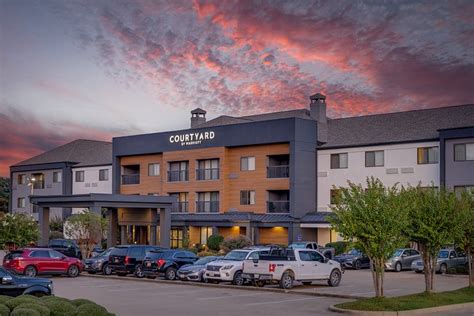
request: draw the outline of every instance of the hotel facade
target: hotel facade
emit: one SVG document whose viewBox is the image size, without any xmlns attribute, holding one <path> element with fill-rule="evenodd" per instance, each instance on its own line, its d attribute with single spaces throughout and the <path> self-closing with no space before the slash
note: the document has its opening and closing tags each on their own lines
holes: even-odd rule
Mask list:
<svg viewBox="0 0 474 316">
<path fill-rule="evenodd" d="M 457 191 L 472 189 L 474 185 L 474 105 L 467 105 L 329 120 L 326 115 L 326 96 L 319 94 L 311 96 L 309 109 L 304 109 L 240 117 L 222 116 L 206 122 L 205 110 L 196 109 L 191 112 L 191 129 L 113 138 L 111 158 L 111 195 L 172 196 L 175 200 L 171 213 L 171 247 L 181 247 L 186 240 L 191 244 L 206 244 L 210 235 L 219 234 L 225 237 L 245 235 L 256 244 L 286 244 L 300 240 L 309 240 L 324 244 L 338 239 L 337 233 L 331 230 L 326 216 L 330 216 L 332 199 L 337 195 L 337 187 L 347 185 L 347 181 L 364 184 L 369 176 L 380 178 L 387 186 L 395 183 L 438 187 L 445 186 Z M 120 243 L 151 243 L 160 233 L 160 218 L 153 209 L 117 207 L 118 238 Z"/>
</svg>

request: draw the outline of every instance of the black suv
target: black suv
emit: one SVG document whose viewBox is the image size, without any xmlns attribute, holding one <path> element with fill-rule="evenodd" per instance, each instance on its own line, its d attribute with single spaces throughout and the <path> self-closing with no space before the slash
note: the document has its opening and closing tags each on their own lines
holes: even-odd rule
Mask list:
<svg viewBox="0 0 474 316">
<path fill-rule="evenodd" d="M 119 276 L 124 276 L 128 274 L 133 274 L 137 277 L 141 278 L 144 277 L 142 264 L 146 253 L 153 250 L 157 251 L 165 249 L 157 246 L 143 245 L 122 245 L 116 247 L 111 251 L 108 262 L 111 269 Z"/>
<path fill-rule="evenodd" d="M 34 295 L 36 296 L 53 295 L 53 285 L 51 280 L 42 278 L 37 278 L 21 277 L 11 273 L 2 267 L 0 267 L 0 295 L 14 296 L 14 297 L 25 294 Z"/>
<path fill-rule="evenodd" d="M 48 247 L 60 252 L 65 255 L 69 257 L 74 257 L 79 259 L 82 260 L 82 254 L 80 249 L 76 242 L 74 240 L 66 239 L 53 239 L 48 242 Z"/>
<path fill-rule="evenodd" d="M 167 250 L 155 251 L 147 252 L 146 256 L 143 262 L 143 271 L 144 275 L 148 278 L 155 278 L 159 275 L 164 275 L 166 279 L 171 280 L 176 279 L 177 271 L 181 266 L 194 263 L 198 258 L 195 254 L 189 251 L 177 249 L 172 250 Z"/>
</svg>

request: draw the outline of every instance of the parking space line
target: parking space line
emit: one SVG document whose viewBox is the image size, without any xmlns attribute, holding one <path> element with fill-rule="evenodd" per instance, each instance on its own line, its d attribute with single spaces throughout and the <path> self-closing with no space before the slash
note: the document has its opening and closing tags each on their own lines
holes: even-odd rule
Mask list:
<svg viewBox="0 0 474 316">
<path fill-rule="evenodd" d="M 231 299 L 238 297 L 250 297 L 263 295 L 274 294 L 272 293 L 251 293 L 253 294 L 248 294 L 232 295 L 232 294 L 224 296 L 213 297 L 197 298 L 197 300 L 207 300 L 222 299 L 233 298 Z"/>
<path fill-rule="evenodd" d="M 281 300 L 273 301 L 261 302 L 245 304 L 245 306 L 252 306 L 269 304 L 286 303 L 298 301 L 311 300 L 321 299 L 321 297 L 306 297 L 308 298 L 304 298 L 285 300 Z"/>
</svg>

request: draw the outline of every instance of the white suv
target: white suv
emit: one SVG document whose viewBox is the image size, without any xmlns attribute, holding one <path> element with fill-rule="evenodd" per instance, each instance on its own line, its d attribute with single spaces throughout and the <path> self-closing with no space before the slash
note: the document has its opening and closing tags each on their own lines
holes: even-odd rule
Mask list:
<svg viewBox="0 0 474 316">
<path fill-rule="evenodd" d="M 268 248 L 251 248 L 247 249 L 243 249 L 233 250 L 226 255 L 223 259 L 211 262 L 206 266 L 205 277 L 208 281 L 230 281 L 236 285 L 243 285 L 244 281 L 242 277 L 243 263 L 245 259 L 259 259 L 260 254 L 268 254 L 270 249 Z"/>
</svg>

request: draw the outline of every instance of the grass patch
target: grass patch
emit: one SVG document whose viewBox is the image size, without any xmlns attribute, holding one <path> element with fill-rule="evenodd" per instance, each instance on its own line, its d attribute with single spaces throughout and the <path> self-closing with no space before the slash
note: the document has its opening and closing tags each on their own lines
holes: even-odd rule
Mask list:
<svg viewBox="0 0 474 316">
<path fill-rule="evenodd" d="M 370 311 L 399 311 L 417 309 L 434 307 L 439 306 L 474 302 L 474 287 L 468 287 L 446 292 L 428 294 L 422 293 L 398 297 L 380 298 L 373 298 L 363 299 L 353 302 L 343 303 L 335 305 L 337 307 L 347 309 Z"/>
</svg>

